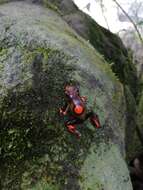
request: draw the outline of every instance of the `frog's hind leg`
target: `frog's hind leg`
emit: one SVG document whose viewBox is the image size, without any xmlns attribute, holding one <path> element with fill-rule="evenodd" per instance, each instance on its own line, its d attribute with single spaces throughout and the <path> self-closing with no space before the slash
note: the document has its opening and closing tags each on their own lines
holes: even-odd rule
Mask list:
<svg viewBox="0 0 143 190">
<path fill-rule="evenodd" d="M 78 139 L 79 138 L 81 137 L 81 133 L 76 129 L 77 126 L 75 125 L 79 124 L 79 121 L 75 119 L 71 120 L 70 120 L 66 122 L 66 126 L 69 132 L 76 135 Z"/>
<path fill-rule="evenodd" d="M 86 114 L 86 119 L 90 118 L 88 119 L 90 119 L 90 123 L 96 128 L 101 128 L 101 127 L 98 115 L 96 114 L 92 111 Z"/>
<path fill-rule="evenodd" d="M 90 121 L 92 125 L 96 128 L 101 128 L 100 122 L 97 114 L 94 113 L 90 118 Z"/>
</svg>

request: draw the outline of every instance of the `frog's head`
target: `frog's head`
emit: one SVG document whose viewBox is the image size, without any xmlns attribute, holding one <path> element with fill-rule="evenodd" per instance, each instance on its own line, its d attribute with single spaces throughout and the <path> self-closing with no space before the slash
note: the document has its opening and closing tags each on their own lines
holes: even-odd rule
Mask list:
<svg viewBox="0 0 143 190">
<path fill-rule="evenodd" d="M 76 86 L 70 85 L 66 85 L 64 89 L 65 95 L 71 99 L 77 97 L 75 96 L 79 96 L 79 88 Z"/>
</svg>

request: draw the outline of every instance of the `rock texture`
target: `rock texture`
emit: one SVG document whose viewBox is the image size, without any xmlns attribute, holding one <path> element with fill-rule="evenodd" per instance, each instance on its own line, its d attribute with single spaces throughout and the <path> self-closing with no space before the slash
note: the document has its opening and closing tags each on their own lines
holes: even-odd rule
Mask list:
<svg viewBox="0 0 143 190">
<path fill-rule="evenodd" d="M 128 29 L 130 30 L 120 32 L 120 35 L 123 40 L 125 45 L 131 53 L 133 58 L 133 62 L 137 70 L 139 84 L 138 87 L 137 107 L 137 120 L 136 122 L 138 126 L 138 132 L 143 145 L 143 116 L 142 118 L 143 112 L 143 58 L 142 53 L 143 49 L 143 45 L 141 41 L 139 39 L 134 29 Z M 142 35 L 143 32 L 142 25 L 137 26 L 139 27 L 141 35 Z"/>
<path fill-rule="evenodd" d="M 137 91 L 140 87 L 136 69 L 135 65 L 133 63 L 133 59 L 132 55 L 124 46 L 120 38 L 106 29 L 100 26 L 90 17 L 78 9 L 71 0 L 54 0 L 56 1 L 49 0 L 41 1 L 41 5 L 43 2 L 47 6 L 59 12 L 62 17 L 68 24 L 71 27 L 81 36 L 87 41 L 91 43 L 96 50 L 104 57 L 108 64 L 110 64 L 112 70 L 118 78 L 123 85 L 124 89 L 127 109 L 127 115 L 126 113 L 127 121 L 127 125 L 125 126 L 130 126 L 130 130 L 126 127 L 126 158 L 129 160 L 133 158 L 137 153 L 142 151 L 143 138 L 138 127 L 137 122 L 138 118 L 137 117 L 137 101 L 139 92 Z"/>
<path fill-rule="evenodd" d="M 126 47 L 132 51 L 133 53 L 133 57 L 134 63 L 136 66 L 138 72 L 138 76 L 140 76 L 142 74 L 143 70 L 143 55 L 142 57 L 143 46 L 138 38 L 137 34 L 136 33 L 133 29 L 128 29 L 130 30 L 124 31 L 120 33 L 119 34 L 123 40 Z"/>
<path fill-rule="evenodd" d="M 13 2 L 0 5 L 0 101 L 0 160 L 0 178 L 1 180 L 0 187 L 5 190 L 9 189 L 17 190 L 21 189 L 76 190 L 99 190 L 103 189 L 110 190 L 132 190 L 128 169 L 125 163 L 126 149 L 127 109 L 124 88 L 118 78 L 113 72 L 111 67 L 103 57 L 92 45 L 77 34 L 64 20 L 62 16 L 57 9 L 50 4 L 49 8 L 45 8 L 40 5 L 34 5 L 29 2 Z M 67 132 L 64 126 L 64 118 L 60 117 L 58 111 L 64 100 L 63 88 L 66 83 L 79 84 L 81 94 L 88 96 L 88 106 L 92 107 L 99 116 L 103 128 L 98 130 L 93 128 L 88 121 L 78 127 L 82 134 L 80 141 Z M 128 86 L 128 96 L 130 97 L 131 90 Z M 96 97 L 96 106 L 92 106 Z"/>
</svg>

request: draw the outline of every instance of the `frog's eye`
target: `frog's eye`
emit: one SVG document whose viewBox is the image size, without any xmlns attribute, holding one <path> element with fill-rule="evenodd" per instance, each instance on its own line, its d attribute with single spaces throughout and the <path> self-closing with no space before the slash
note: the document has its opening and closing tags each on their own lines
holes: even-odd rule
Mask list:
<svg viewBox="0 0 143 190">
<path fill-rule="evenodd" d="M 68 95 L 71 97 L 69 98 L 73 98 L 73 95 L 72 94 Z"/>
</svg>

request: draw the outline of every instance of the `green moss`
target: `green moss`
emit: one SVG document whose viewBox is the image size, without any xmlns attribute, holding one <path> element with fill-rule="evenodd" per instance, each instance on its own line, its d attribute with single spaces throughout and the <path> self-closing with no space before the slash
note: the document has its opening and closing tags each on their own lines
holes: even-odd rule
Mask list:
<svg viewBox="0 0 143 190">
<path fill-rule="evenodd" d="M 43 181 L 39 182 L 35 187 L 31 188 L 28 189 L 29 190 L 41 190 L 39 189 L 44 190 L 59 190 L 59 188 L 58 187 L 51 184 L 51 185 Z M 27 190 L 27 189 L 26 189 L 26 190 Z"/>
<path fill-rule="evenodd" d="M 103 28 L 97 24 L 92 19 L 88 19 L 87 21 L 89 28 L 89 40 L 92 45 L 102 54 L 107 61 L 107 62 L 111 64 L 111 67 L 113 71 L 122 83 L 129 86 L 131 91 L 135 97 L 136 98 L 137 97 L 138 85 L 137 72 L 135 67 L 133 64 L 131 52 L 127 53 L 129 52 L 126 50 L 118 36 L 117 36 L 104 28 Z"/>
<path fill-rule="evenodd" d="M 50 151 L 50 156 L 54 155 L 56 150 L 53 150 L 53 154 L 50 145 L 48 148 L 48 142 L 53 141 L 59 136 L 59 128 L 61 125 L 57 127 L 59 121 L 59 117 L 58 112 L 59 108 L 63 103 L 63 86 L 67 83 L 71 82 L 71 77 L 73 68 L 70 66 L 66 66 L 65 64 L 70 58 L 62 53 L 56 50 L 45 50 L 40 48 L 31 52 L 23 51 L 23 55 L 22 60 L 25 60 L 25 64 L 31 64 L 31 74 L 32 78 L 29 79 L 32 85 L 29 86 L 29 82 L 24 84 L 25 86 L 9 91 L 6 97 L 4 97 L 0 112 L 1 124 L 1 130 L 2 130 L 0 134 L 1 142 L 0 146 L 1 148 L 0 158 L 5 160 L 11 160 L 12 157 L 14 161 L 21 161 L 30 156 L 31 160 L 35 155 L 42 156 L 46 147 L 46 151 Z M 48 139 L 47 142 L 43 142 L 43 141 L 47 135 Z M 63 127 L 61 127 L 61 132 L 63 131 Z M 55 75 L 57 76 L 55 80 Z M 12 162 L 13 166 L 15 164 Z"/>
<path fill-rule="evenodd" d="M 44 6 L 60 14 L 61 15 L 62 15 L 61 11 L 59 9 L 56 5 L 57 4 L 52 2 L 51 4 L 51 2 L 47 0 L 43 0 L 43 2 L 41 2 L 45 5 Z"/>
<path fill-rule="evenodd" d="M 9 2 L 11 0 L 0 0 L 0 4 L 3 4 Z"/>
<path fill-rule="evenodd" d="M 23 77 L 24 84 L 8 90 L 7 94 L 3 97 L 0 110 L 1 126 L 1 131 L 0 135 L 1 141 L 0 148 L 1 146 L 0 159 L 3 160 L 3 166 L 1 166 L 2 171 L 6 171 L 2 177 L 3 181 L 2 186 L 4 190 L 10 187 L 18 190 L 22 180 L 27 189 L 34 186 L 43 178 L 48 179 L 48 183 L 53 183 L 55 184 L 60 183 L 63 187 L 68 177 L 66 173 L 57 178 L 62 171 L 64 166 L 64 160 L 69 161 L 75 168 L 79 168 L 83 161 L 83 158 L 80 159 L 80 150 L 87 152 L 88 147 L 90 146 L 93 133 L 89 128 L 84 130 L 83 137 L 79 145 L 79 149 L 77 149 L 77 159 L 73 160 L 71 159 L 75 154 L 77 143 L 73 137 L 69 135 L 67 138 L 67 132 L 64 127 L 64 120 L 59 116 L 58 111 L 60 107 L 64 104 L 64 99 L 63 88 L 66 83 L 76 83 L 75 79 L 71 78 L 73 77 L 74 67 L 66 62 L 72 63 L 72 58 L 66 55 L 61 51 L 48 49 L 38 48 L 31 51 L 18 47 L 23 53 L 21 57 L 21 64 L 24 70 L 24 66 L 30 66 L 30 70 L 25 70 L 25 74 Z M 13 175 L 19 176 L 17 185 L 15 181 L 11 180 Z M 24 171 L 28 171 L 29 175 L 25 178 L 22 177 Z M 45 154 L 49 156 L 48 160 L 45 160 Z M 32 177 L 36 178 L 33 184 Z M 30 78 L 26 79 L 30 74 Z M 44 159 L 41 163 L 41 159 Z"/>
<path fill-rule="evenodd" d="M 7 53 L 8 49 L 4 48 L 0 48 L 0 56 L 2 57 L 7 55 Z"/>
</svg>

